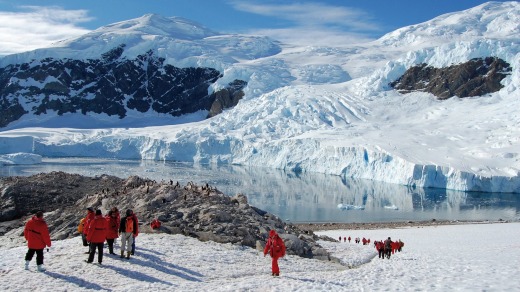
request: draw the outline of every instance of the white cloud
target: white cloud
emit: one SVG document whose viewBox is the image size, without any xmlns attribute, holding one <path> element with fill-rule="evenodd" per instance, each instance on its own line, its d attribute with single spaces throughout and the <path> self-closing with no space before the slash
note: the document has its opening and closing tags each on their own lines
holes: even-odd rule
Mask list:
<svg viewBox="0 0 520 292">
<path fill-rule="evenodd" d="M 27 51 L 47 46 L 57 41 L 85 34 L 90 31 L 77 25 L 92 20 L 88 15 L 87 10 L 67 10 L 57 7 L 23 6 L 20 12 L 12 12 L 0 11 L 0 55 L 5 55 Z"/>
<path fill-rule="evenodd" d="M 328 29 L 328 30 L 297 27 L 292 28 L 280 29 L 259 29 L 249 32 L 254 35 L 264 35 L 283 42 L 285 43 L 303 46 L 313 45 L 314 46 L 346 46 L 368 42 L 374 40 L 362 34 L 344 32 L 333 29 Z"/>
<path fill-rule="evenodd" d="M 287 21 L 292 24 L 285 28 L 281 29 L 258 29 L 250 33 L 267 35 L 279 40 L 290 43 L 300 44 L 305 43 L 312 43 L 316 45 L 338 45 L 363 42 L 371 39 L 364 33 L 378 31 L 380 28 L 370 15 L 363 11 L 358 9 L 341 6 L 334 6 L 321 3 L 309 2 L 286 4 L 272 4 L 232 1 L 231 4 L 237 10 Z"/>
</svg>

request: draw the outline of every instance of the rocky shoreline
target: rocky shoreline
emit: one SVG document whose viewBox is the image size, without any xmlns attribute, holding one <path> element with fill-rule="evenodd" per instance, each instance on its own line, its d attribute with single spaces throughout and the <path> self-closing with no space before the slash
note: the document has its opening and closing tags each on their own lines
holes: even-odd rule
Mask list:
<svg viewBox="0 0 520 292">
<path fill-rule="evenodd" d="M 465 224 L 479 224 L 502 223 L 508 223 L 509 221 L 502 220 L 494 221 L 462 221 L 458 220 L 454 221 L 450 220 L 439 220 L 431 219 L 433 220 L 417 221 L 395 222 L 383 222 L 361 223 L 299 223 L 295 224 L 299 229 L 309 231 L 340 230 L 362 230 L 385 229 L 406 228 L 413 227 L 422 228 L 420 227 L 433 226 L 458 225 Z"/>
<path fill-rule="evenodd" d="M 269 231 L 276 230 L 287 246 L 287 253 L 308 258 L 331 260 L 329 253 L 317 243 L 320 238 L 307 230 L 301 230 L 292 224 L 283 221 L 275 215 L 259 209 L 249 204 L 246 196 L 239 194 L 232 196 L 227 195 L 207 184 L 200 186 L 191 182 L 183 186 L 172 180 L 159 182 L 135 176 L 124 179 L 106 175 L 91 177 L 61 172 L 39 173 L 28 177 L 14 177 L 0 178 L 0 235 L 3 239 L 0 244 L 22 244 L 24 222 L 39 210 L 44 211 L 44 217 L 48 225 L 52 240 L 60 240 L 79 236 L 77 229 L 80 219 L 85 216 L 87 208 L 100 209 L 104 215 L 113 207 L 117 207 L 124 214 L 125 210 L 130 209 L 138 216 L 140 233 L 154 233 L 181 234 L 201 240 L 235 244 L 263 250 Z M 159 230 L 152 230 L 149 224 L 155 219 L 161 220 L 162 224 Z"/>
</svg>

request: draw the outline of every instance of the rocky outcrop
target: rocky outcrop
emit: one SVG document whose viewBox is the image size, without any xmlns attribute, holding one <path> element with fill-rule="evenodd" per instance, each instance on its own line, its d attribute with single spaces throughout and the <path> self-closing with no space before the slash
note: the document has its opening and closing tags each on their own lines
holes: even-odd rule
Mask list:
<svg viewBox="0 0 520 292">
<path fill-rule="evenodd" d="M 215 116 L 221 113 L 225 109 L 231 108 L 237 105 L 244 95 L 243 88 L 248 84 L 244 81 L 236 80 L 234 82 L 230 83 L 228 88 L 223 89 L 215 93 L 214 101 L 209 111 L 208 118 Z"/>
<path fill-rule="evenodd" d="M 479 96 L 498 91 L 504 86 L 500 83 L 512 70 L 511 65 L 499 58 L 493 57 L 476 58 L 464 63 L 450 66 L 446 68 L 436 68 L 423 64 L 409 68 L 399 79 L 391 83 L 390 86 L 402 93 L 409 93 L 415 91 L 422 91 L 431 93 L 441 99 L 445 99 L 456 96 L 462 98 L 466 97 Z"/>
<path fill-rule="evenodd" d="M 158 218 L 163 224 L 158 232 L 173 234 L 182 234 L 206 241 L 237 244 L 263 250 L 269 230 L 275 229 L 286 242 L 288 253 L 304 257 L 331 260 L 330 254 L 315 242 L 319 238 L 310 231 L 303 231 L 291 224 L 287 224 L 274 215 L 249 205 L 246 196 L 239 194 L 231 197 L 208 185 L 198 186 L 192 183 L 182 186 L 173 180 L 158 182 L 134 176 L 127 179 L 121 179 L 106 175 L 95 177 L 88 177 L 60 172 L 47 173 L 26 177 L 9 177 L 0 179 L 1 202 L 0 209 L 0 235 L 13 234 L 19 237 L 23 228 L 23 221 L 30 217 L 37 210 L 43 209 L 53 240 L 78 236 L 76 229 L 79 221 L 85 214 L 88 207 L 102 210 L 105 215 L 112 207 L 118 207 L 123 215 L 126 209 L 131 209 L 137 214 L 140 221 L 140 232 L 153 232 L 149 225 L 154 218 Z"/>
<path fill-rule="evenodd" d="M 0 69 L 0 127 L 4 127 L 30 113 L 37 115 L 74 113 L 86 115 L 88 113 L 104 113 L 110 116 L 116 116 L 122 119 L 126 117 L 129 110 L 143 113 L 152 111 L 173 116 L 178 116 L 203 110 L 208 111 L 214 106 L 213 115 L 218 114 L 218 108 L 224 109 L 235 105 L 242 96 L 240 92 L 245 85 L 244 81 L 237 80 L 219 92 L 208 94 L 209 87 L 223 75 L 213 68 L 179 68 L 164 63 L 165 59 L 155 56 L 151 50 L 130 61 L 122 56 L 126 45 L 121 45 L 103 54 L 99 59 L 78 60 L 74 59 L 52 59 L 34 60 L 28 63 L 9 65 Z M 233 102 L 228 102 L 220 96 L 230 96 Z M 213 104 L 218 100 L 218 106 Z"/>
</svg>

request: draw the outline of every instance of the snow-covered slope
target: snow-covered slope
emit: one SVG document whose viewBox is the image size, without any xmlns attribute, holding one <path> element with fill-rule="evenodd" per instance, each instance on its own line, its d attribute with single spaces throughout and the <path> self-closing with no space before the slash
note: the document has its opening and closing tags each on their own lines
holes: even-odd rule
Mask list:
<svg viewBox="0 0 520 292">
<path fill-rule="evenodd" d="M 18 229 L 9 232 L 0 243 L 0 281 L 3 291 L 26 291 L 34 287 L 36 291 L 91 291 L 95 290 L 112 291 L 329 291 L 478 291 L 517 291 L 518 285 L 520 253 L 516 252 L 520 235 L 520 223 L 498 223 L 373 230 L 338 230 L 316 232 L 336 239 L 340 237 L 366 238 L 372 241 L 385 239 L 402 240 L 405 244 L 401 252 L 397 252 L 388 259 L 379 259 L 373 244 L 365 245 L 346 242 L 320 242 L 341 264 L 297 257 L 290 255 L 279 260 L 280 278 L 271 277 L 271 258 L 263 256 L 261 252 L 247 247 L 211 242 L 201 242 L 196 239 L 180 235 L 156 234 L 138 234 L 135 255 L 129 261 L 109 254 L 105 248 L 102 265 L 84 263 L 87 256 L 79 238 L 53 241 L 49 252 L 45 251 L 44 267 L 48 270 L 43 273 L 37 272 L 34 257 L 30 263 L 29 270 L 24 270 L 23 256 L 27 251 Z M 115 241 L 115 252 L 119 254 L 119 240 Z"/>
<path fill-rule="evenodd" d="M 151 49 L 173 65 L 181 67 L 204 66 L 215 68 L 224 73 L 215 88 L 237 79 L 247 81 L 246 94 L 237 106 L 209 120 L 160 127 L 103 129 L 103 123 L 91 123 L 94 130 L 29 128 L 0 132 L 0 153 L 29 152 L 49 156 L 85 156 L 187 161 L 203 163 L 228 163 L 271 167 L 299 171 L 314 171 L 417 186 L 496 192 L 520 192 L 520 47 L 520 2 L 490 2 L 465 11 L 443 15 L 430 21 L 396 30 L 373 42 L 342 47 L 296 47 L 280 44 L 262 36 L 220 35 L 186 20 L 149 15 L 133 20 L 104 27 L 80 38 L 63 42 L 55 47 L 7 57 L 0 61 L 2 65 L 45 56 L 63 56 L 73 58 L 97 56 L 122 42 L 126 43 L 125 56 L 130 57 Z M 514 70 L 503 81 L 504 87 L 498 92 L 486 96 L 439 101 L 427 93 L 398 94 L 387 86 L 412 66 L 421 63 L 442 67 L 463 62 L 473 58 L 495 56 L 509 63 Z M 68 117 L 60 117 L 62 125 L 67 125 Z"/>
</svg>

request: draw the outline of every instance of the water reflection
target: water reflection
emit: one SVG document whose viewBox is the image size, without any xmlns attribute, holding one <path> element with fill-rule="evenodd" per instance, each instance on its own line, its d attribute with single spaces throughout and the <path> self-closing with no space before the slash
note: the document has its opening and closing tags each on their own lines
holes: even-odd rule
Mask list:
<svg viewBox="0 0 520 292">
<path fill-rule="evenodd" d="M 229 195 L 240 193 L 246 194 L 251 204 L 275 214 L 281 218 L 294 222 L 377 222 L 431 220 L 520 220 L 520 196 L 514 194 L 492 193 L 470 193 L 438 189 L 423 189 L 363 180 L 343 180 L 339 177 L 312 173 L 287 173 L 281 170 L 260 168 L 232 166 L 205 166 L 177 163 L 146 161 L 131 161 L 76 158 L 43 159 L 43 164 L 34 165 L 2 166 L 0 176 L 26 176 L 42 172 L 61 171 L 91 176 L 109 174 L 124 178 L 134 175 L 145 177 L 159 181 L 177 180 L 182 184 L 192 181 L 198 184 L 208 183 Z"/>
</svg>

